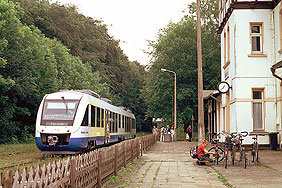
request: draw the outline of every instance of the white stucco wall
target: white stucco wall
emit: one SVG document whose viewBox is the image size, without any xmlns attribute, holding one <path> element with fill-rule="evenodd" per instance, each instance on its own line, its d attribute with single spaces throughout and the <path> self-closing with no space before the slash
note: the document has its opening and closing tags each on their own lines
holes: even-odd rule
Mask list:
<svg viewBox="0 0 282 188">
<path fill-rule="evenodd" d="M 273 22 L 278 22 L 271 12 L 278 12 L 276 9 L 273 11 L 269 9 L 235 9 L 230 17 L 221 34 L 221 79 L 229 83 L 232 87 L 230 94 L 230 132 L 238 131 L 239 132 L 244 131 L 253 132 L 252 103 L 252 88 L 264 88 L 264 107 L 265 112 L 264 123 L 265 131 L 270 132 L 278 131 L 276 125 L 277 121 L 276 114 L 280 117 L 280 103 L 277 102 L 277 110 L 275 103 L 276 98 L 280 93 L 280 88 L 279 84 L 272 75 L 270 69 L 277 59 L 282 59 L 282 56 L 278 52 L 274 52 L 277 44 L 272 41 L 280 41 L 272 37 L 281 37 L 274 30 Z M 251 54 L 250 27 L 250 22 L 263 22 L 263 33 L 264 37 L 263 41 L 263 54 L 266 54 L 266 57 L 250 57 L 247 55 Z M 224 30 L 226 33 L 226 39 L 228 38 L 227 33 L 227 28 L 229 25 L 230 39 L 230 65 L 225 69 L 223 69 L 224 63 Z M 259 137 L 259 142 L 263 144 L 269 144 L 269 136 L 264 137 Z M 221 108 L 220 120 L 221 118 L 220 129 L 222 132 L 223 128 L 223 111 Z M 244 140 L 244 144 L 251 144 L 253 141 L 250 136 Z M 222 105 L 226 106 L 226 95 L 222 94 Z M 226 69 L 229 69 L 229 78 L 225 80 L 225 73 Z M 275 26 L 275 30 L 277 30 L 277 23 Z"/>
</svg>

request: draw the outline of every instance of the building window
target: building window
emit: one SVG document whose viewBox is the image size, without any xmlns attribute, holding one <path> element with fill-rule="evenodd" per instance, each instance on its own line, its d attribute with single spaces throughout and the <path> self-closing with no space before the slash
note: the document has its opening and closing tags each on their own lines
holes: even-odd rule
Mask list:
<svg viewBox="0 0 282 188">
<path fill-rule="evenodd" d="M 254 90 L 252 91 L 253 99 L 253 130 L 263 130 L 263 90 Z"/>
<path fill-rule="evenodd" d="M 251 49 L 252 53 L 258 53 L 262 54 L 263 52 L 263 23 L 250 23 L 250 31 L 251 45 Z"/>
<path fill-rule="evenodd" d="M 227 63 L 230 63 L 230 34 L 229 27 L 228 25 L 227 32 Z"/>
<path fill-rule="evenodd" d="M 279 53 L 282 53 L 282 4 L 280 5 L 279 16 L 279 21 L 280 35 L 280 48 Z"/>
<path fill-rule="evenodd" d="M 226 32 L 224 32 L 224 64 L 226 64 L 226 50 L 227 52 L 226 47 Z"/>
</svg>

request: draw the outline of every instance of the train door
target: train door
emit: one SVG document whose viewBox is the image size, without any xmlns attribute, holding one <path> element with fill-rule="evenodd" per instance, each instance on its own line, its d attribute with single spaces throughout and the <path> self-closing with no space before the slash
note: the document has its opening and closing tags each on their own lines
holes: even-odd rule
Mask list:
<svg viewBox="0 0 282 188">
<path fill-rule="evenodd" d="M 105 143 L 107 143 L 107 129 L 110 129 L 107 127 L 111 125 L 108 125 L 110 117 L 110 111 L 105 109 L 104 112 L 105 110 L 105 127 L 104 132 L 105 130 L 105 135 L 104 140 L 105 138 Z"/>
<path fill-rule="evenodd" d="M 88 137 L 90 133 L 90 130 L 89 130 L 91 126 L 90 122 L 91 116 L 90 111 L 90 107 L 88 104 L 87 107 L 86 107 L 83 119 L 81 123 L 80 130 L 81 128 L 81 136 L 84 137 Z"/>
</svg>

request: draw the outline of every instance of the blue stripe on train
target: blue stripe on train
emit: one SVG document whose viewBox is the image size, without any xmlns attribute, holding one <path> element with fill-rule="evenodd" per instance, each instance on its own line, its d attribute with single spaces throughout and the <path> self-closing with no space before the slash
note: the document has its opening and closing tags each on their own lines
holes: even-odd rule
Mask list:
<svg viewBox="0 0 282 188">
<path fill-rule="evenodd" d="M 41 141 L 40 137 L 36 137 L 35 139 L 37 147 L 42 151 L 68 151 L 77 152 L 81 151 L 87 147 L 88 145 L 88 141 L 96 140 L 96 145 L 103 145 L 104 143 L 104 136 L 98 136 L 100 137 L 95 137 L 77 138 L 70 138 L 70 141 L 68 145 L 57 145 L 55 146 L 43 145 Z M 120 137 L 124 137 L 121 135 L 111 135 L 110 140 L 110 142 L 113 142 L 118 141 L 119 136 Z"/>
</svg>

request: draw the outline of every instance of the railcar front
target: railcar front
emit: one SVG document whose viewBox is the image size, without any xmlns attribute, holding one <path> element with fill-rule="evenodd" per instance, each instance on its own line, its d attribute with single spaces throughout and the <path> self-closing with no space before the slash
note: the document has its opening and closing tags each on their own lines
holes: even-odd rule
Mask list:
<svg viewBox="0 0 282 188">
<path fill-rule="evenodd" d="M 78 153 L 84 150 L 88 145 L 88 138 L 90 130 L 89 131 L 88 123 L 83 122 L 83 117 L 85 113 L 85 110 L 89 100 L 87 95 L 77 92 L 56 92 L 58 93 L 49 94 L 44 97 L 40 105 L 37 116 L 36 125 L 36 138 L 35 138 L 37 147 L 41 150 L 42 153 L 63 154 L 69 154 Z M 87 124 L 84 126 L 82 125 Z"/>
</svg>

